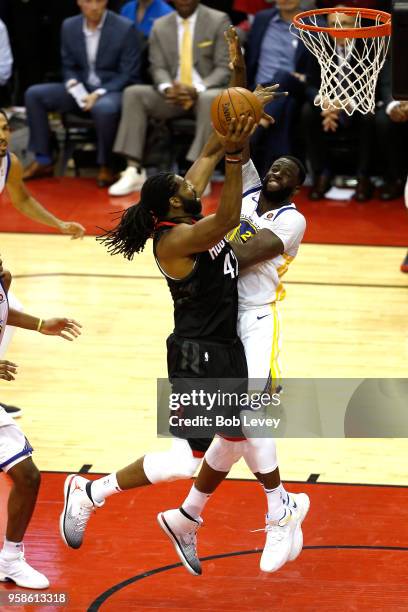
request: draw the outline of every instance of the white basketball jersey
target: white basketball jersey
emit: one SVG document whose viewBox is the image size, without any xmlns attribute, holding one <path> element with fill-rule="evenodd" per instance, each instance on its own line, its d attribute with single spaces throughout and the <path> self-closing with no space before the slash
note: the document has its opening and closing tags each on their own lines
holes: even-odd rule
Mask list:
<svg viewBox="0 0 408 612">
<path fill-rule="evenodd" d="M 227 238 L 231 241 L 245 242 L 261 229 L 265 228 L 270 230 L 282 240 L 284 247 L 284 253 L 272 259 L 252 266 L 240 272 L 238 284 L 239 308 L 244 309 L 258 307 L 284 299 L 286 292 L 281 282 L 281 278 L 287 270 L 290 263 L 297 254 L 306 226 L 306 221 L 304 217 L 296 208 L 295 204 L 291 203 L 258 216 L 257 210 L 258 202 L 262 186 L 259 176 L 251 160 L 243 168 L 243 196 L 240 225 L 228 234 Z"/>
<path fill-rule="evenodd" d="M 0 161 L 0 194 L 3 192 L 7 179 L 10 167 L 11 160 L 10 159 L 10 155 L 8 151 L 7 153 Z"/>
<path fill-rule="evenodd" d="M 8 314 L 8 302 L 7 295 L 0 281 L 0 345 L 2 340 L 7 322 Z"/>
</svg>

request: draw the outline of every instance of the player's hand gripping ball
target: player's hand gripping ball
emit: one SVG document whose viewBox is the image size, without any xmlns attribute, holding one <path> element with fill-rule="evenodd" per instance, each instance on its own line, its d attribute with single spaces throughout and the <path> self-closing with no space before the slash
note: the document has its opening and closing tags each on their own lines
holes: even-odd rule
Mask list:
<svg viewBox="0 0 408 612">
<path fill-rule="evenodd" d="M 218 95 L 213 101 L 211 109 L 211 116 L 213 125 L 216 131 L 223 135 L 227 134 L 229 124 L 232 118 L 238 119 L 243 115 L 252 116 L 256 124 L 258 124 L 263 114 L 263 109 L 257 97 L 250 91 L 240 87 L 234 87 L 225 90 Z"/>
</svg>

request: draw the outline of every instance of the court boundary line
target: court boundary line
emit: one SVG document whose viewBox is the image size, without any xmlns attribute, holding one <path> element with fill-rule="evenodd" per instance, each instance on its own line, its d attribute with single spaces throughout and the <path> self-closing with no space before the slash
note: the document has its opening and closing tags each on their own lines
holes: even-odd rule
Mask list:
<svg viewBox="0 0 408 612">
<path fill-rule="evenodd" d="M 64 277 L 99 278 L 119 279 L 140 280 L 163 280 L 163 276 L 135 275 L 106 274 L 59 272 L 51 272 L 49 273 L 21 274 L 13 275 L 14 279 L 38 278 L 43 277 L 55 277 L 60 276 Z M 350 283 L 314 281 L 296 281 L 286 280 L 284 284 L 293 285 L 318 286 L 341 287 L 376 288 L 377 289 L 401 289 L 406 290 L 408 289 L 408 285 L 396 285 L 365 283 Z"/>
<path fill-rule="evenodd" d="M 406 249 L 406 245 L 399 245 L 366 243 L 362 244 L 363 243 L 325 242 L 302 241 L 302 244 L 330 246 L 341 246 L 364 247 L 387 248 L 402 249 Z M 43 236 L 58 236 L 62 239 L 66 239 L 66 235 L 61 235 L 59 231 L 51 232 L 18 231 L 12 230 L 2 230 L 0 234 L 13 234 L 20 235 Z M 86 233 L 84 238 L 95 238 L 102 234 Z M 111 211 L 111 214 L 120 213 L 124 212 L 127 208 L 124 208 L 117 211 Z"/>
<path fill-rule="evenodd" d="M 302 484 L 315 486 L 316 485 L 330 485 L 349 486 L 372 487 L 408 488 L 408 484 L 398 484 L 376 483 L 330 482 L 332 481 L 318 481 L 314 482 L 306 480 L 293 480 L 283 479 L 282 482 L 292 484 Z M 80 467 L 78 471 L 72 470 L 69 471 L 65 470 L 39 470 L 43 474 L 62 474 L 69 475 L 75 473 L 80 474 Z M 250 482 L 257 483 L 257 479 L 232 477 L 225 480 L 227 481 Z M 103 477 L 108 475 L 110 473 L 87 471 L 87 475 L 99 476 Z M 90 465 L 92 468 L 92 464 L 83 464 L 87 466 Z M 191 479 L 195 481 L 195 478 Z"/>
<path fill-rule="evenodd" d="M 97 612 L 104 603 L 113 595 L 130 585 L 140 581 L 145 578 L 178 568 L 184 565 L 181 562 L 152 569 L 127 579 L 111 587 L 95 598 L 85 612 Z M 308 550 L 368 550 L 395 551 L 404 552 L 408 551 L 408 547 L 377 546 L 361 545 L 311 545 L 303 547 L 303 551 Z M 231 557 L 242 556 L 261 553 L 263 549 L 251 549 L 253 550 L 235 551 L 233 552 L 207 556 L 200 559 L 201 562 Z"/>
</svg>

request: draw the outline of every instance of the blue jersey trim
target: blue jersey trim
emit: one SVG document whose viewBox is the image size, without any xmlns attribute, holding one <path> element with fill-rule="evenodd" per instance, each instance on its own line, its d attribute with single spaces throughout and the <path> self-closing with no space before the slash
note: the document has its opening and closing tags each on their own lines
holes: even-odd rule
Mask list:
<svg viewBox="0 0 408 612">
<path fill-rule="evenodd" d="M 254 187 L 252 188 L 243 193 L 242 198 L 244 198 L 249 195 L 256 192 L 260 191 L 260 190 L 262 186 L 260 185 L 256 187 Z"/>
<path fill-rule="evenodd" d="M 0 465 L 1 470 L 8 465 L 17 459 L 26 455 L 30 454 L 34 450 L 33 448 L 26 438 L 26 442 L 23 450 L 16 454 Z"/>
<path fill-rule="evenodd" d="M 275 221 L 279 215 L 283 212 L 287 210 L 297 210 L 294 206 L 290 205 L 292 206 L 288 206 L 281 208 L 275 216 L 273 220 Z"/>
</svg>

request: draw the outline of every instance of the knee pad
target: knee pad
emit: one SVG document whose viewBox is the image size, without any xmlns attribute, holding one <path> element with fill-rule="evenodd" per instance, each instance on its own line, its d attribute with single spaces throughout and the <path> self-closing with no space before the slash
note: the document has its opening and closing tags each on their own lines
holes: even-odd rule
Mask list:
<svg viewBox="0 0 408 612">
<path fill-rule="evenodd" d="M 278 466 L 276 448 L 276 441 L 272 438 L 249 438 L 244 442 L 242 443 L 243 449 L 242 454 L 248 467 L 254 474 L 257 473 L 266 474 L 275 470 Z"/>
<path fill-rule="evenodd" d="M 160 482 L 167 482 L 182 479 L 192 478 L 197 470 L 201 462 L 201 458 L 194 457 L 191 448 L 186 440 L 174 439 L 170 450 L 163 452 L 155 452 L 146 454 L 143 463 L 143 467 L 145 474 L 149 481 L 153 484 Z"/>
<path fill-rule="evenodd" d="M 233 464 L 237 462 L 242 455 L 242 442 L 235 442 L 224 439 L 220 437 L 219 438 L 215 438 L 211 445 L 205 454 L 205 459 L 208 464 L 213 470 L 223 472 L 229 472 Z"/>
</svg>

